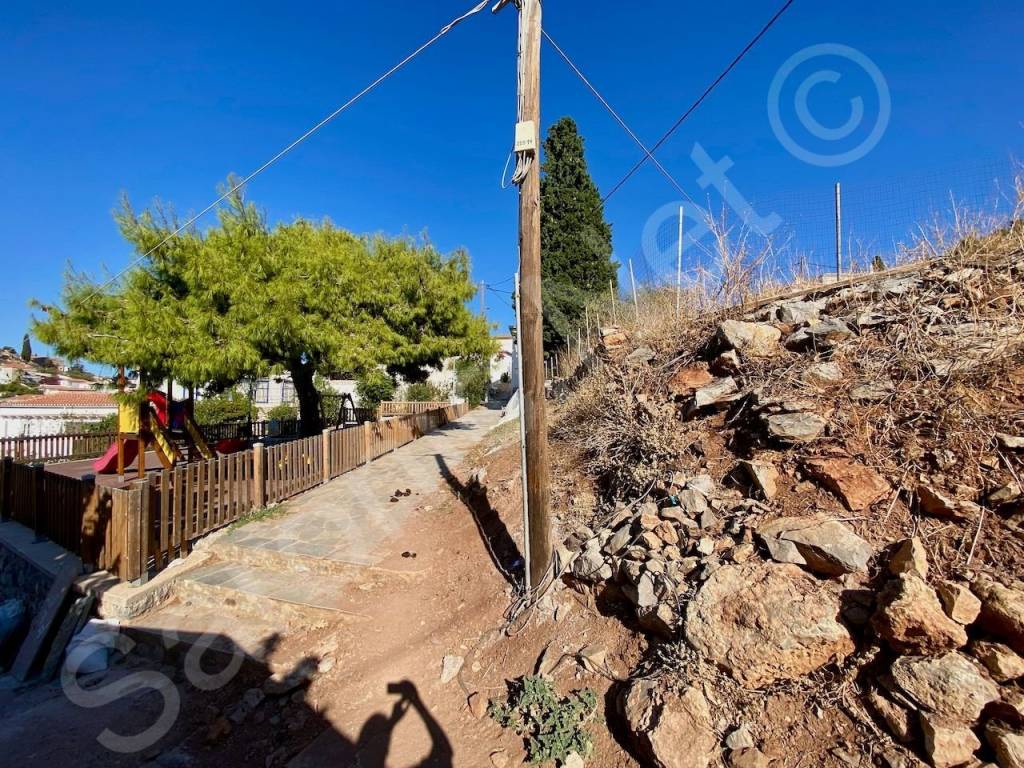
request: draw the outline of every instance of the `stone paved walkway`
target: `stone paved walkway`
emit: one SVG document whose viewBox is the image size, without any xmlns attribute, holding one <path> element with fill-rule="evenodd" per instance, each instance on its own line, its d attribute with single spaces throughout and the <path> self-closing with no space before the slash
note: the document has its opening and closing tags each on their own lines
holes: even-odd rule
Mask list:
<svg viewBox="0 0 1024 768">
<path fill-rule="evenodd" d="M 354 565 L 373 566 L 385 558 L 381 545 L 399 529 L 416 506 L 430 504 L 431 496 L 439 493 L 450 471 L 500 418 L 500 410 L 478 408 L 449 425 L 312 490 L 286 503 L 286 514 L 276 519 L 249 524 L 226 535 L 220 543 L 255 550 L 314 558 Z M 394 491 L 411 492 L 392 502 Z"/>
</svg>

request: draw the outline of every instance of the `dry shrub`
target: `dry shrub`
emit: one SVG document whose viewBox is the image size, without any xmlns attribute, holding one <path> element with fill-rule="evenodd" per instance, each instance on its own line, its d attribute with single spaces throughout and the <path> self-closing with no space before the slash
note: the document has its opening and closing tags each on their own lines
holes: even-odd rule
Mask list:
<svg viewBox="0 0 1024 768">
<path fill-rule="evenodd" d="M 671 406 L 658 405 L 639 392 L 638 379 L 629 380 L 620 376 L 621 371 L 610 367 L 602 367 L 585 380 L 561 410 L 553 430 L 556 439 L 572 447 L 582 459 L 585 471 L 597 480 L 603 492 L 612 497 L 636 497 L 648 491 L 652 484 L 672 471 L 679 449 L 679 429 L 673 417 Z"/>
</svg>

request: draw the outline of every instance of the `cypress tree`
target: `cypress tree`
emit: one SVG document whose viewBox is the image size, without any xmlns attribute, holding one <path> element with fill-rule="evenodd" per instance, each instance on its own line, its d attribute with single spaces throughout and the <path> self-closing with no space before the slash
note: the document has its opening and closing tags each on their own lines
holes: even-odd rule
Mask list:
<svg viewBox="0 0 1024 768">
<path fill-rule="evenodd" d="M 584 153 L 584 142 L 573 119 L 564 117 L 550 127 L 544 143 L 544 162 L 542 166 L 541 195 L 542 222 L 541 231 L 544 332 L 545 349 L 550 350 L 562 345 L 576 326 L 583 322 L 585 303 L 605 294 L 610 280 L 615 282 L 618 265 L 612 259 L 612 227 L 604 220 L 604 207 L 599 193 L 589 173 Z"/>
<path fill-rule="evenodd" d="M 32 351 L 30 337 L 27 332 L 23 337 L 21 352 L 21 358 L 26 362 L 31 362 L 32 356 Z"/>
</svg>

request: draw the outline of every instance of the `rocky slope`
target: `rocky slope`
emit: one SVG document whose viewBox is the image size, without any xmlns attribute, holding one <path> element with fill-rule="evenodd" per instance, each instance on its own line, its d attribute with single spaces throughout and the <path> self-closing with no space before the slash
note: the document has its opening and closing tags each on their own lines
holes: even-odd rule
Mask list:
<svg viewBox="0 0 1024 768">
<path fill-rule="evenodd" d="M 662 645 L 658 669 L 623 688 L 618 705 L 644 763 L 661 767 L 859 765 L 1024 767 L 1024 517 L 1024 254 L 1019 227 L 935 262 L 712 316 L 692 318 L 646 331 L 603 330 L 602 362 L 560 409 L 555 424 L 557 452 L 594 482 L 594 509 L 565 518 L 565 581 L 574 589 L 591 592 Z M 555 498 L 584 495 L 574 486 Z"/>
</svg>

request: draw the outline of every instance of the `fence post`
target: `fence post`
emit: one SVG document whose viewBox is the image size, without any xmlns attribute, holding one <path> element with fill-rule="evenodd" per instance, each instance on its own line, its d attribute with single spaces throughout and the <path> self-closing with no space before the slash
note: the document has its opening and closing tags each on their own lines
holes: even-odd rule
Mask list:
<svg viewBox="0 0 1024 768">
<path fill-rule="evenodd" d="M 263 509 L 266 505 L 265 472 L 265 446 L 261 441 L 253 444 L 253 496 L 255 509 Z"/>
<path fill-rule="evenodd" d="M 322 434 L 322 454 L 323 476 L 323 482 L 326 483 L 330 481 L 332 476 L 331 445 L 331 436 L 332 430 L 329 428 L 325 428 Z"/>
<path fill-rule="evenodd" d="M 132 481 L 129 488 L 123 492 L 127 494 L 125 511 L 126 529 L 126 548 L 125 555 L 127 564 L 124 580 L 143 585 L 148 579 L 147 562 L 150 526 L 149 493 L 149 483 L 147 479 Z"/>
<path fill-rule="evenodd" d="M 41 531 L 40 519 L 42 510 L 41 508 L 44 502 L 44 477 L 43 475 L 44 469 L 42 464 L 31 464 L 32 479 L 31 504 L 31 512 L 32 528 L 35 534 L 35 541 L 41 541 L 46 538 Z"/>
<path fill-rule="evenodd" d="M 371 431 L 373 422 L 364 422 L 363 427 L 364 455 L 364 463 L 368 463 L 371 459 L 371 454 L 370 450 L 371 444 Z"/>
<path fill-rule="evenodd" d="M 836 244 L 836 281 L 841 280 L 842 270 L 842 240 L 843 236 L 842 221 L 842 210 L 841 187 L 840 181 L 835 183 L 835 222 Z"/>
<path fill-rule="evenodd" d="M 10 502 L 13 460 L 11 457 L 4 457 L 0 463 L 0 522 L 6 522 L 10 516 Z"/>
</svg>

